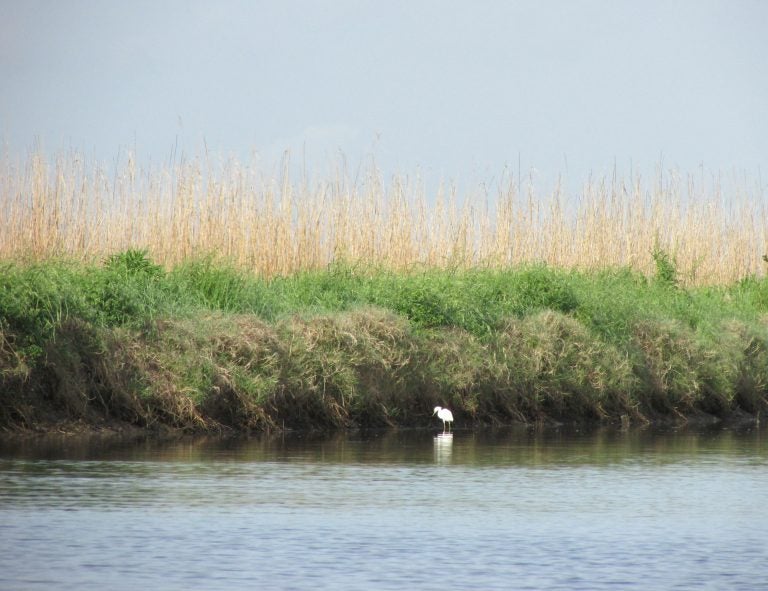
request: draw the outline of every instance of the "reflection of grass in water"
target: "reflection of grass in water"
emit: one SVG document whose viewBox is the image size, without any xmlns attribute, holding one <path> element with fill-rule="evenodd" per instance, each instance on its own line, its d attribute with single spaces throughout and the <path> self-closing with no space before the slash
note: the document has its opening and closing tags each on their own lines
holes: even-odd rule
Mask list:
<svg viewBox="0 0 768 591">
<path fill-rule="evenodd" d="M 128 249 L 148 249 L 162 265 L 175 266 L 208 252 L 238 268 L 267 276 L 322 269 L 333 263 L 343 262 L 403 271 L 414 267 L 437 268 L 505 267 L 539 263 L 565 268 L 594 269 L 626 266 L 650 276 L 662 265 L 673 261 L 684 284 L 725 284 L 764 271 L 766 210 L 762 188 L 742 180 L 727 188 L 719 182 L 667 171 L 648 181 L 637 178 L 590 179 L 577 194 L 568 194 L 559 188 L 544 194 L 504 174 L 491 191 L 485 185 L 461 196 L 449 185 L 428 196 L 419 182 L 407 176 L 383 179 L 374 166 L 350 178 L 343 165 L 331 178 L 291 180 L 288 167 L 271 174 L 233 160 L 221 163 L 201 156 L 151 170 L 141 170 L 130 156 L 123 167 L 109 173 L 78 154 L 61 155 L 50 162 L 37 153 L 19 166 L 8 158 L 0 159 L 0 209 L 3 213 L 3 231 L 0 235 L 0 259 L 44 260 L 61 256 L 91 262 Z"/>
<path fill-rule="evenodd" d="M 0 452 L 6 457 L 33 459 L 97 460 L 101 462 L 72 468 L 85 469 L 93 465 L 102 474 L 130 471 L 140 476 L 152 476 L 152 467 L 143 460 L 183 463 L 185 472 L 195 471 L 193 464 L 200 464 L 203 472 L 208 471 L 211 461 L 232 460 L 232 470 L 238 471 L 237 462 L 270 462 L 300 459 L 304 463 L 337 464 L 418 465 L 435 463 L 438 452 L 434 434 L 428 430 L 379 430 L 370 432 L 297 434 L 283 433 L 244 438 L 225 438 L 206 436 L 177 436 L 165 438 L 116 437 L 112 435 L 48 435 L 43 437 L 0 440 Z M 768 449 L 763 443 L 765 431 L 749 426 L 725 429 L 718 425 L 666 429 L 636 428 L 625 430 L 606 426 L 558 427 L 546 426 L 532 427 L 523 425 L 457 433 L 450 443 L 450 463 L 454 465 L 494 467 L 517 466 L 546 467 L 605 466 L 615 464 L 634 466 L 688 463 L 699 458 L 710 462 L 717 455 L 733 461 L 763 461 L 768 455 Z M 129 461 L 126 465 L 111 460 Z"/>
<path fill-rule="evenodd" d="M 28 265 L 4 264 L 0 292 L 0 373 L 6 398 L 0 417 L 4 425 L 33 425 L 63 417 L 92 421 L 116 419 L 146 426 L 168 425 L 188 429 L 336 428 L 354 426 L 426 425 L 435 405 L 448 406 L 456 413 L 457 427 L 479 422 L 491 424 L 545 419 L 635 421 L 705 412 L 721 417 L 739 409 L 753 414 L 765 408 L 768 377 L 767 281 L 754 279 L 723 288 L 685 288 L 665 280 L 651 280 L 627 270 L 592 273 L 559 271 L 542 266 L 505 270 L 431 270 L 396 273 L 374 268 L 334 266 L 326 270 L 266 279 L 204 261 L 188 262 L 169 271 L 152 263 L 144 252 L 128 252 L 95 266 L 55 262 Z"/>
</svg>

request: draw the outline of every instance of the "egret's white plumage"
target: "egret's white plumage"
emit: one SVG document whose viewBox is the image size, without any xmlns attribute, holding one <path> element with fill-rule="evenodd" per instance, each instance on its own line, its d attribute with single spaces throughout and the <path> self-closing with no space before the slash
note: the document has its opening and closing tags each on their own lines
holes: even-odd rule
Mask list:
<svg viewBox="0 0 768 591">
<path fill-rule="evenodd" d="M 450 426 L 454 419 L 452 413 L 449 409 L 438 406 L 434 408 L 433 416 L 436 415 L 443 421 L 444 433 L 446 429 L 446 425 Z"/>
</svg>

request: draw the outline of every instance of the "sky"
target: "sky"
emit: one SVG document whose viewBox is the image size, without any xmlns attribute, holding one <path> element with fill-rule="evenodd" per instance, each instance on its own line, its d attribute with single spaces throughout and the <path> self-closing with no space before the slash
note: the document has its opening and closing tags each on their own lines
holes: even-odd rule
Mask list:
<svg viewBox="0 0 768 591">
<path fill-rule="evenodd" d="M 738 171 L 760 177 L 768 162 L 768 2 L 757 0 L 545 0 L 541 1 L 331 0 L 218 1 L 180 0 L 0 0 L 0 140 L 6 152 L 25 154 L 38 145 L 49 151 L 74 149 L 109 163 L 131 150 L 140 161 L 164 162 L 174 155 L 208 153 L 273 166 L 288 149 L 293 160 L 321 176 L 344 160 L 352 167 L 373 161 L 385 175 L 400 173 L 447 180 L 490 181 L 505 172 L 582 180 L 591 174 L 652 170 L 658 166 L 686 171 Z"/>
</svg>

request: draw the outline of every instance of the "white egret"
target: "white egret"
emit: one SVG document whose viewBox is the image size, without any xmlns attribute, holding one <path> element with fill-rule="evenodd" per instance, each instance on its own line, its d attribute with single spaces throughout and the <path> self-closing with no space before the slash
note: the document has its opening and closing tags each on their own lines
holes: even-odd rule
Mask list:
<svg viewBox="0 0 768 591">
<path fill-rule="evenodd" d="M 449 409 L 438 406 L 434 408 L 433 416 L 436 415 L 443 421 L 444 433 L 446 429 L 446 425 L 450 426 L 454 419 L 452 413 Z"/>
</svg>

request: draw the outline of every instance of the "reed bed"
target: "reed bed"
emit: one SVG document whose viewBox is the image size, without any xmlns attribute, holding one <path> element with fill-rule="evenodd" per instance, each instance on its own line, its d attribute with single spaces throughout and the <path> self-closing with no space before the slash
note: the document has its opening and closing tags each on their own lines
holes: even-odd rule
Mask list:
<svg viewBox="0 0 768 591">
<path fill-rule="evenodd" d="M 419 180 L 404 175 L 386 179 L 374 167 L 354 177 L 341 168 L 328 179 L 293 178 L 286 163 L 274 175 L 234 160 L 219 162 L 202 157 L 153 168 L 140 168 L 133 157 L 111 172 L 73 152 L 48 159 L 37 153 L 17 164 L 7 157 L 0 161 L 0 260 L 38 261 L 61 257 L 90 263 L 130 249 L 146 249 L 157 263 L 169 267 L 204 256 L 220 258 L 234 267 L 268 277 L 324 268 L 335 261 L 400 271 L 416 268 L 502 268 L 532 263 L 584 270 L 626 266 L 650 276 L 657 270 L 653 254 L 662 251 L 673 259 L 681 282 L 691 285 L 727 284 L 748 276 L 764 276 L 766 264 L 762 256 L 768 252 L 768 219 L 762 186 L 745 181 L 724 183 L 717 178 L 695 177 L 673 172 L 659 172 L 653 179 L 612 177 L 587 180 L 580 191 L 570 192 L 558 186 L 546 193 L 512 175 L 506 175 L 491 189 L 481 187 L 462 195 L 448 183 L 428 194 Z"/>
</svg>

